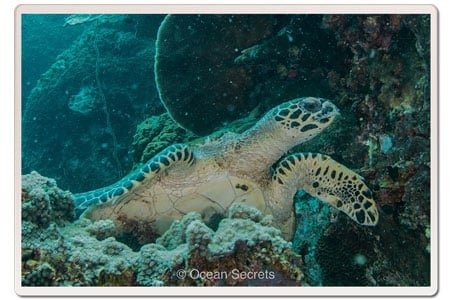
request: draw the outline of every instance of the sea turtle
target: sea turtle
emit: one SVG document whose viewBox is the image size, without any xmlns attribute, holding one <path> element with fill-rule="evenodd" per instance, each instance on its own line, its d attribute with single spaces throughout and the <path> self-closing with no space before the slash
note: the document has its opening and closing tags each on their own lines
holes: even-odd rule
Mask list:
<svg viewBox="0 0 450 300">
<path fill-rule="evenodd" d="M 282 158 L 290 148 L 311 139 L 331 124 L 339 112 L 336 106 L 329 100 L 313 97 L 306 97 L 292 100 L 278 106 L 269 111 L 252 127 L 241 134 L 229 133 L 215 140 L 206 139 L 200 143 L 171 145 L 151 159 L 145 164 L 116 183 L 103 188 L 75 195 L 77 211 L 90 219 L 112 219 L 119 229 L 127 224 L 139 222 L 149 222 L 156 235 L 161 235 L 173 221 L 192 211 L 199 212 L 207 220 L 218 214 L 223 214 L 232 204 L 241 202 L 254 206 L 265 214 L 272 214 L 275 225 L 280 228 L 286 238 L 292 237 L 294 221 L 293 199 L 296 192 L 302 190 L 344 212 L 360 225 L 375 225 L 378 221 L 378 211 L 371 192 L 359 175 L 325 155 L 313 153 L 295 153 Z"/>
</svg>

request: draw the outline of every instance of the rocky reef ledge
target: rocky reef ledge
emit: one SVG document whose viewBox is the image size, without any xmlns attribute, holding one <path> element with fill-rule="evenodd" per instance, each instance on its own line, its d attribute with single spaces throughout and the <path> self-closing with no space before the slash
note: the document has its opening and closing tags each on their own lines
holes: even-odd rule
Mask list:
<svg viewBox="0 0 450 300">
<path fill-rule="evenodd" d="M 292 251 L 292 244 L 281 237 L 281 232 L 272 226 L 270 216 L 263 216 L 261 212 L 251 207 L 240 204 L 233 206 L 226 217 L 219 222 L 216 231 L 204 224 L 199 213 L 189 213 L 180 220 L 173 223 L 169 230 L 154 242 L 142 246 L 139 251 L 134 251 L 125 244 L 116 240 L 114 223 L 109 220 L 93 222 L 83 218 L 74 221 L 74 207 L 72 193 L 58 189 L 55 181 L 33 172 L 22 177 L 22 285 L 27 286 L 248 286 L 307 285 L 307 281 L 303 273 L 302 257 Z"/>
</svg>

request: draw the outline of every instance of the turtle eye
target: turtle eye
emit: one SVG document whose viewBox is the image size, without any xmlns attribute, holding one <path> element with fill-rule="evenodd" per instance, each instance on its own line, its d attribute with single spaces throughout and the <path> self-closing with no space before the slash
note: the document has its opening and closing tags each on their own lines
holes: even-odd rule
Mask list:
<svg viewBox="0 0 450 300">
<path fill-rule="evenodd" d="M 310 97 L 310 98 L 305 99 L 303 102 L 303 108 L 308 111 L 312 113 L 318 112 L 322 107 L 322 104 L 320 100 L 319 99 Z"/>
<path fill-rule="evenodd" d="M 333 107 L 329 106 L 327 106 L 323 108 L 322 113 L 323 114 L 325 115 L 333 111 Z"/>
</svg>

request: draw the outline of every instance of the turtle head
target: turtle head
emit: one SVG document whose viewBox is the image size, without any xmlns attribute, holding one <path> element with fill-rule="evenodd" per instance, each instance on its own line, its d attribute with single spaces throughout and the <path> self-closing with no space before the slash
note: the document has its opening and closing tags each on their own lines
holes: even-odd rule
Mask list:
<svg viewBox="0 0 450 300">
<path fill-rule="evenodd" d="M 330 101 L 326 99 L 313 97 L 307 97 L 303 98 L 298 98 L 282 104 L 275 108 L 273 110 L 270 117 L 275 123 L 275 129 L 282 131 L 281 134 L 293 140 L 294 144 L 298 144 L 309 140 L 318 134 L 324 129 L 328 127 L 339 113 L 338 108 Z"/>
</svg>

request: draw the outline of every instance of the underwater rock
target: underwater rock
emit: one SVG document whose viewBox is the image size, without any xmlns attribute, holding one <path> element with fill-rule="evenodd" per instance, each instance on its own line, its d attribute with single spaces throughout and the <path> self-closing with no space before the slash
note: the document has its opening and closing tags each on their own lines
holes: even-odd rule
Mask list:
<svg viewBox="0 0 450 300">
<path fill-rule="evenodd" d="M 262 218 L 262 214 L 254 208 L 242 204 L 231 207 L 228 216 L 221 221 L 215 232 L 201 221 L 201 216 L 196 213 L 189 213 L 182 219 L 173 223 L 171 227 L 162 238 L 158 239 L 156 244 L 149 244 L 142 247 L 140 253 L 137 280 L 140 285 L 161 286 L 171 285 L 194 286 L 252 285 L 306 285 L 306 280 L 303 275 L 301 257 L 295 254 L 291 249 L 291 243 L 284 240 L 279 230 L 270 226 L 270 217 Z M 269 278 L 248 278 L 240 277 L 238 271 L 261 275 L 269 274 Z M 209 274 L 212 276 L 202 276 L 198 274 Z M 177 241 L 178 245 L 172 242 Z"/>
<path fill-rule="evenodd" d="M 171 225 L 169 229 L 160 237 L 156 241 L 156 243 L 162 245 L 168 250 L 173 250 L 181 244 L 186 243 L 186 234 L 187 228 L 192 222 L 197 221 L 202 221 L 202 216 L 196 212 L 192 212 L 187 214 L 180 220 L 175 220 Z"/>
<path fill-rule="evenodd" d="M 402 18 L 402 23 L 413 32 L 416 38 L 416 44 L 415 42 L 417 53 L 426 59 L 429 58 L 430 52 L 430 28 L 431 24 L 429 16 L 418 16 L 420 17 L 409 15 L 405 15 L 403 19 Z"/>
<path fill-rule="evenodd" d="M 366 274 L 373 279 L 377 286 L 429 286 L 431 275 L 430 259 L 431 259 L 429 251 L 430 241 L 426 234 L 426 229 L 420 230 L 411 230 L 403 226 L 398 226 L 397 221 L 387 218 L 373 236 L 374 242 L 374 252 L 376 255 L 372 260 L 373 264 L 366 264 Z"/>
<path fill-rule="evenodd" d="M 100 241 L 93 237 L 90 237 L 84 234 L 80 234 L 78 228 L 75 229 L 76 233 L 65 238 L 72 247 L 70 256 L 68 258 L 69 262 L 74 263 L 81 268 L 84 278 L 89 285 L 121 285 L 130 286 L 135 285 L 134 280 L 134 265 L 137 255 L 128 247 L 124 244 L 116 241 L 113 237 Z"/>
<path fill-rule="evenodd" d="M 327 15 L 323 17 L 324 27 L 334 32 L 338 43 L 341 47 L 352 50 L 353 58 L 347 62 L 351 65 L 349 74 L 341 78 L 335 74 L 330 74 L 332 86 L 336 93 L 343 111 L 342 115 L 347 119 L 352 116 L 357 116 L 351 127 L 352 137 L 347 136 L 345 144 L 350 151 L 339 151 L 345 161 L 353 162 L 360 166 L 369 166 L 360 171 L 374 190 L 382 205 L 388 205 L 398 214 L 399 205 L 402 201 L 407 181 L 419 170 L 414 166 L 429 165 L 430 110 L 429 77 L 429 56 L 419 51 L 416 44 L 429 45 L 429 16 L 411 16 L 395 15 L 373 16 L 368 15 L 356 16 Z M 363 146 L 366 151 L 353 151 Z"/>
<path fill-rule="evenodd" d="M 246 205 L 242 203 L 236 203 L 229 208 L 227 212 L 228 214 L 228 218 L 233 219 L 247 219 L 251 220 L 255 222 L 261 222 L 264 217 L 264 214 L 263 214 L 257 209 L 253 207 Z"/>
<path fill-rule="evenodd" d="M 421 286 L 429 284 L 429 254 L 426 249 L 429 243 L 425 233 L 429 225 L 429 153 L 430 149 L 429 138 L 430 103 L 429 92 L 429 56 L 418 49 L 417 43 L 427 45 L 429 37 L 429 27 L 425 26 L 420 33 L 415 26 L 429 22 L 428 16 L 350 16 L 328 15 L 323 18 L 324 27 L 334 32 L 339 46 L 352 51 L 354 57 L 348 60 L 350 68 L 348 75 L 329 74 L 330 88 L 335 91 L 342 115 L 334 131 L 339 137 L 327 137 L 325 133 L 301 147 L 310 151 L 321 147 L 328 147 L 327 152 L 341 156 L 340 160 L 347 163 L 364 176 L 369 186 L 373 188 L 376 199 L 383 211 L 377 226 L 372 229 L 356 227 L 339 217 L 327 225 L 320 235 L 316 248 L 308 250 L 298 249 L 304 256 L 309 270 L 317 270 L 318 277 L 306 272 L 311 278 L 315 278 L 325 285 L 334 285 Z M 346 147 L 349 151 L 329 149 L 327 139 L 338 138 L 342 143 L 328 143 L 339 147 Z M 302 232 L 309 219 L 307 213 L 296 231 Z M 306 259 L 315 251 L 315 260 Z M 303 242 L 297 236 L 293 245 Z M 341 129 L 347 130 L 347 134 L 342 134 Z M 319 268 L 313 268 L 317 261 Z M 336 260 L 336 251 L 340 259 Z M 340 245 L 347 245 L 345 250 Z"/>
<path fill-rule="evenodd" d="M 429 235 L 427 238 L 427 230 L 412 230 L 399 225 L 397 220 L 388 215 L 382 216 L 378 225 L 373 228 L 355 226 L 347 220 L 338 215 L 336 219 L 332 221 L 322 233 L 317 243 L 317 249 L 315 249 L 315 258 L 319 265 L 322 284 L 326 286 L 428 286 L 430 281 Z"/>
<path fill-rule="evenodd" d="M 381 135 L 379 138 L 380 144 L 380 148 L 382 153 L 387 154 L 391 149 L 393 145 L 392 137 L 391 137 L 388 135 Z"/>
<path fill-rule="evenodd" d="M 162 17 L 153 15 L 121 15 L 121 19 L 114 22 L 101 22 L 97 20 L 83 25 L 84 31 L 76 41 L 56 58 L 52 66 L 42 74 L 38 82 L 31 92 L 23 109 L 22 136 L 22 152 L 23 174 L 35 170 L 58 181 L 59 185 L 74 192 L 80 192 L 107 185 L 117 180 L 132 168 L 132 156 L 131 152 L 132 134 L 138 124 L 148 115 L 161 113 L 163 108 L 159 100 L 153 78 L 154 41 L 157 27 Z"/>
<path fill-rule="evenodd" d="M 223 124 L 244 116 L 258 105 L 262 106 L 264 110 L 288 99 L 303 96 L 320 96 L 325 98 L 330 96 L 326 75 L 331 69 L 341 75 L 342 60 L 336 57 L 348 56 L 329 41 L 333 34 L 321 28 L 321 18 L 313 15 L 306 16 L 272 15 L 168 15 L 162 23 L 158 33 L 155 66 L 157 85 L 160 96 L 170 114 L 182 127 L 201 135 L 210 133 Z"/>
</svg>

